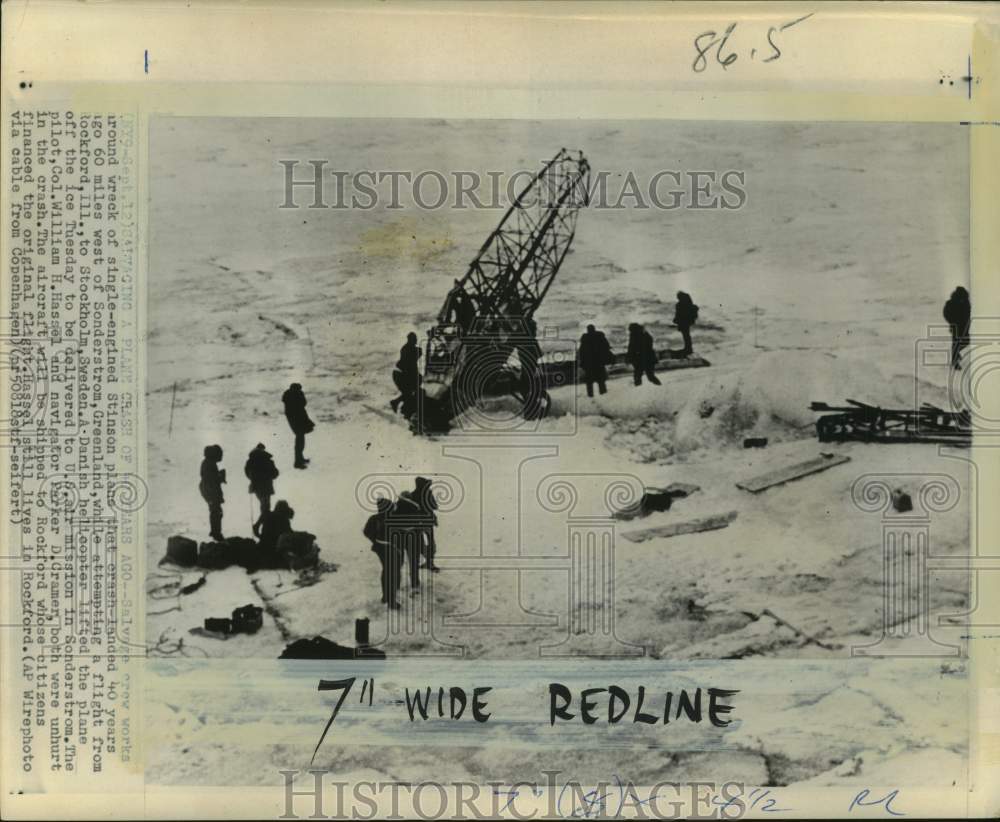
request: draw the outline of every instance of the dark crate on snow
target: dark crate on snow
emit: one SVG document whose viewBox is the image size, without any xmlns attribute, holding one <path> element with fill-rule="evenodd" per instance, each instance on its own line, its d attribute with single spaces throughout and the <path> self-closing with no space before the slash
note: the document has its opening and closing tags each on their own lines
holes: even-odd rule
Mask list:
<svg viewBox="0 0 1000 822">
<path fill-rule="evenodd" d="M 232 631 L 235 633 L 247 633 L 251 634 L 255 633 L 261 629 L 263 624 L 263 608 L 249 604 L 248 605 L 235 609 L 232 614 Z"/>
<path fill-rule="evenodd" d="M 205 542 L 200 545 L 198 556 L 198 565 L 205 568 L 214 569 L 219 569 L 228 567 L 234 563 L 234 554 L 232 549 L 228 544 L 221 542 Z"/>
<path fill-rule="evenodd" d="M 228 618 L 221 618 L 209 617 L 204 620 L 204 630 L 212 632 L 225 634 L 227 635 L 232 633 L 232 621 Z"/>
<path fill-rule="evenodd" d="M 175 535 L 168 538 L 166 556 L 167 560 L 175 564 L 186 567 L 194 566 L 197 562 L 198 558 L 198 545 L 195 540 L 178 535 Z"/>
<path fill-rule="evenodd" d="M 238 562 L 242 556 L 256 552 L 257 548 L 257 542 L 253 539 L 245 537 L 230 537 L 225 540 L 225 544 L 229 546 L 234 562 Z"/>
</svg>

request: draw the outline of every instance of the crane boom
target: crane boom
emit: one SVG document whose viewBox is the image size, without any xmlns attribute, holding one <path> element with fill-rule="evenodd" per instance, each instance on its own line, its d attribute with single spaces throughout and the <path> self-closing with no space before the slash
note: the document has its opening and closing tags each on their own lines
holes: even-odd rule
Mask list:
<svg viewBox="0 0 1000 822">
<path fill-rule="evenodd" d="M 521 365 L 523 380 L 532 380 L 540 356 L 532 317 L 547 293 L 573 241 L 578 211 L 588 203 L 590 166 L 583 154 L 562 149 L 549 161 L 518 195 L 494 231 L 486 239 L 463 277 L 455 283 L 440 312 L 437 325 L 429 330 L 423 378 L 420 428 L 446 428 L 449 421 L 490 390 L 490 380 L 499 377 L 510 355 L 516 352 Z M 537 407 L 529 409 L 526 402 L 525 415 L 539 413 Z M 543 387 L 541 397 L 547 402 Z"/>
<path fill-rule="evenodd" d="M 518 196 L 492 234 L 486 239 L 460 283 L 477 305 L 477 318 L 508 316 L 506 309 L 513 295 L 518 316 L 530 317 L 540 304 L 553 280 L 573 239 L 578 211 L 586 204 L 589 188 L 589 164 L 580 152 L 575 155 L 563 148 L 540 171 Z"/>
</svg>

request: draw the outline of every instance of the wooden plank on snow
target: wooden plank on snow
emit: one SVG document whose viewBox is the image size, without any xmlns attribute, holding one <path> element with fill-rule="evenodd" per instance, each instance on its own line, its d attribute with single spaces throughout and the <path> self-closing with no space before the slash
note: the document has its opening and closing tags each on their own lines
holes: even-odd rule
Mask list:
<svg viewBox="0 0 1000 822">
<path fill-rule="evenodd" d="M 556 388 L 564 385 L 581 382 L 583 378 L 583 372 L 573 360 L 558 362 L 543 362 L 541 366 L 548 388 Z M 660 358 L 655 367 L 656 372 L 705 367 L 710 366 L 710 362 L 702 357 L 696 356 L 685 357 L 675 356 L 667 350 L 660 352 Z M 624 355 L 616 355 L 614 361 L 605 368 L 609 378 L 625 375 L 632 373 L 632 366 L 624 362 Z M 504 384 L 503 390 L 508 390 Z"/>
<path fill-rule="evenodd" d="M 736 483 L 737 487 L 752 493 L 758 493 L 771 487 L 813 474 L 850 461 L 850 457 L 845 455 L 823 454 L 815 458 L 779 468 L 753 478 Z"/>
<path fill-rule="evenodd" d="M 667 538 L 687 534 L 719 529 L 727 527 L 738 515 L 738 511 L 730 511 L 725 513 L 682 522 L 635 531 L 625 532 L 621 535 L 632 542 L 642 542 L 656 538 Z"/>
</svg>

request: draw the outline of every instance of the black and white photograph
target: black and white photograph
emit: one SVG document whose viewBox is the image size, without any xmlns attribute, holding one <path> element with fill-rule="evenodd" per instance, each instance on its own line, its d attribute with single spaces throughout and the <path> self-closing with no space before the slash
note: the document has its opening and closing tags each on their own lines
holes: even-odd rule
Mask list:
<svg viewBox="0 0 1000 822">
<path fill-rule="evenodd" d="M 755 784 L 827 783 L 859 772 L 883 785 L 931 774 L 950 783 L 966 769 L 963 641 L 943 619 L 969 610 L 969 409 L 964 406 L 970 326 L 968 131 L 959 125 L 825 122 L 565 121 L 155 117 L 151 120 L 149 181 L 147 633 L 151 656 L 173 659 L 337 660 L 338 671 L 372 670 L 401 661 L 434 665 L 430 682 L 478 663 L 509 679 L 550 664 L 644 672 L 652 666 L 741 660 L 747 669 L 731 692 L 769 690 L 777 661 L 800 661 L 810 700 L 777 699 L 767 717 L 739 715 L 720 750 L 677 750 L 639 737 L 630 775 L 694 774 L 709 761 Z M 368 748 L 327 742 L 312 761 L 345 773 L 483 780 L 498 771 L 521 775 L 574 759 L 572 741 L 556 755 L 511 726 L 501 745 L 385 748 L 374 763 Z M 303 768 L 302 758 L 260 742 L 254 762 L 171 745 L 169 735 L 149 770 L 163 781 L 252 781 L 278 763 Z M 709 722 L 709 707 L 665 701 L 656 688 L 658 722 Z M 551 719 L 579 724 L 579 695 L 566 692 Z M 616 759 L 607 746 L 588 759 L 583 776 L 597 778 Z M 908 694 L 903 706 L 865 680 L 876 669 L 880 689 Z"/>
<path fill-rule="evenodd" d="M 1000 11 L 983 3 L 417 0 L 197 0 L 8 0 L 0 6 L 3 252 L 0 267 L 0 573 L 0 815 L 5 819 L 527 819 L 996 818 L 1000 807 L 998 733 L 1000 375 L 1000 173 Z"/>
</svg>

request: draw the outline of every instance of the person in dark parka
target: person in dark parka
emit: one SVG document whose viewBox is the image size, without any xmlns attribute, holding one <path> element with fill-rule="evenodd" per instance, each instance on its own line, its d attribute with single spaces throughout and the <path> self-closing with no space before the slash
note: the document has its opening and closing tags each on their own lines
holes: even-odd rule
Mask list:
<svg viewBox="0 0 1000 822">
<path fill-rule="evenodd" d="M 416 397 L 420 385 L 419 362 L 422 353 L 420 348 L 417 344 L 418 338 L 415 332 L 410 332 L 407 336 L 407 342 L 400 348 L 400 355 L 392 374 L 393 381 L 400 393 L 397 397 L 390 401 L 390 405 L 395 412 L 401 409 L 404 416 L 410 417 L 416 409 Z"/>
<path fill-rule="evenodd" d="M 655 375 L 655 368 L 657 357 L 651 335 L 644 328 L 641 324 L 633 323 L 629 325 L 629 342 L 625 360 L 633 366 L 634 384 L 637 386 L 641 385 L 643 374 L 652 384 L 662 385 Z"/>
<path fill-rule="evenodd" d="M 273 555 L 277 553 L 279 540 L 282 535 L 292 532 L 291 522 L 294 517 L 294 511 L 285 500 L 279 500 L 275 505 L 273 510 L 269 511 L 262 519 L 259 541 L 260 550 L 264 553 Z"/>
<path fill-rule="evenodd" d="M 476 318 L 477 313 L 475 305 L 471 297 L 463 291 L 457 303 L 456 312 L 457 324 L 462 334 L 468 334 L 472 328 Z"/>
<path fill-rule="evenodd" d="M 673 323 L 681 332 L 684 344 L 682 355 L 687 357 L 693 353 L 690 331 L 691 326 L 696 322 L 698 315 L 698 306 L 694 304 L 690 295 L 680 290 L 677 294 L 677 301 Z"/>
<path fill-rule="evenodd" d="M 578 356 L 580 366 L 582 370 L 588 397 L 594 397 L 593 386 L 597 383 L 600 395 L 606 393 L 607 367 L 613 360 L 613 353 L 604 333 L 596 330 L 593 324 L 587 326 L 586 334 L 581 335 Z"/>
<path fill-rule="evenodd" d="M 305 469 L 310 461 L 304 457 L 305 435 L 313 431 L 315 427 L 306 410 L 307 402 L 300 383 L 292 383 L 282 396 L 285 416 L 291 429 L 295 436 L 294 468 Z"/>
<path fill-rule="evenodd" d="M 441 323 L 456 325 L 459 334 L 467 334 L 475 318 L 476 310 L 471 298 L 466 292 L 460 280 L 456 279 L 452 288 L 446 298 L 445 304 L 438 318 Z"/>
<path fill-rule="evenodd" d="M 249 453 L 245 466 L 245 474 L 250 481 L 248 491 L 257 497 L 260 507 L 259 517 L 253 526 L 253 535 L 258 535 L 264 517 L 271 509 L 271 498 L 274 493 L 273 481 L 279 476 L 279 472 L 274 463 L 273 458 L 262 443 L 258 443 L 256 447 Z"/>
<path fill-rule="evenodd" d="M 376 501 L 377 511 L 366 522 L 363 530 L 364 536 L 371 542 L 371 550 L 378 556 L 381 566 L 380 582 L 383 602 L 393 609 L 400 609 L 397 597 L 400 581 L 402 562 L 402 552 L 398 545 L 398 540 L 390 539 L 389 526 L 389 519 L 393 512 L 394 506 L 390 499 L 380 498 Z"/>
<path fill-rule="evenodd" d="M 971 321 L 971 304 L 968 291 L 962 287 L 956 287 L 944 306 L 943 315 L 950 327 L 952 339 L 952 353 L 951 358 L 953 367 L 958 370 L 961 366 L 961 355 L 962 349 L 968 346 Z"/>
<path fill-rule="evenodd" d="M 226 481 L 226 470 L 218 468 L 223 456 L 223 449 L 218 445 L 209 445 L 204 448 L 204 458 L 201 464 L 199 490 L 209 509 L 210 531 L 210 536 L 217 541 L 222 541 L 224 537 L 221 530 L 224 498 L 222 486 Z"/>
<path fill-rule="evenodd" d="M 425 557 L 427 566 L 430 570 L 436 572 L 440 570 L 434 562 L 436 547 L 434 529 L 438 522 L 436 514 L 437 503 L 432 490 L 432 481 L 424 477 L 416 477 L 414 490 L 401 493 L 392 520 L 401 530 L 405 529 L 407 533 L 403 541 L 410 573 L 411 590 L 419 588 L 419 569 L 421 556 Z"/>
</svg>

